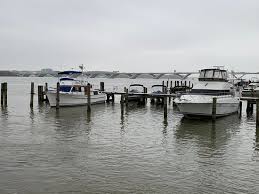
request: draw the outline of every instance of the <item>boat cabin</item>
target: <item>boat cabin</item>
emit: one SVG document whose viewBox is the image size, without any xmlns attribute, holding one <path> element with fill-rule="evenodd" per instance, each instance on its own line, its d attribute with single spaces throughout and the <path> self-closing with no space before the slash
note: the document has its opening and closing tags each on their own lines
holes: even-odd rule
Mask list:
<svg viewBox="0 0 259 194">
<path fill-rule="evenodd" d="M 140 84 L 131 84 L 129 87 L 129 92 L 132 93 L 144 93 L 144 87 L 145 89 L 144 85 Z"/>
<path fill-rule="evenodd" d="M 226 82 L 228 81 L 227 78 L 228 80 L 228 75 L 226 70 L 218 69 L 219 68 L 215 68 L 211 69 L 203 69 L 200 71 L 199 80 L 200 81 L 222 81 Z"/>
<path fill-rule="evenodd" d="M 167 87 L 163 85 L 153 85 L 151 88 L 151 92 L 155 94 L 161 94 L 165 93 L 165 92 L 167 89 Z"/>
</svg>

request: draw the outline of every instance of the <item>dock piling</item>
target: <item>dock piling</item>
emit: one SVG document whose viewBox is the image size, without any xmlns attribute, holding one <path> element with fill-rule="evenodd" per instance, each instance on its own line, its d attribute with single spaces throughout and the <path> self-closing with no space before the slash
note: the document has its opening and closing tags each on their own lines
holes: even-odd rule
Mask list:
<svg viewBox="0 0 259 194">
<path fill-rule="evenodd" d="M 56 109 L 59 109 L 60 105 L 60 84 L 61 83 L 57 82 L 56 95 Z"/>
<path fill-rule="evenodd" d="M 243 117 L 242 116 L 242 101 L 240 101 L 239 104 L 239 118 Z"/>
<path fill-rule="evenodd" d="M 39 85 L 38 86 L 38 102 L 41 103 L 44 101 L 44 95 L 43 86 Z"/>
<path fill-rule="evenodd" d="M 212 111 L 212 120 L 215 121 L 216 119 L 216 110 L 217 98 L 215 97 L 213 98 Z"/>
<path fill-rule="evenodd" d="M 163 100 L 164 102 L 164 118 L 167 119 L 167 97 L 165 96 Z"/>
<path fill-rule="evenodd" d="M 91 110 L 91 97 L 90 92 L 91 86 L 89 82 L 87 85 L 87 111 L 90 112 Z"/>
<path fill-rule="evenodd" d="M 1 106 L 6 107 L 7 105 L 7 83 L 5 82 L 3 83 L 1 83 Z"/>
<path fill-rule="evenodd" d="M 259 98 L 257 99 L 256 100 L 256 126 L 258 129 L 259 125 Z"/>
<path fill-rule="evenodd" d="M 30 107 L 32 108 L 33 107 L 33 103 L 34 91 L 34 82 L 31 82 L 31 86 L 30 99 Z"/>
<path fill-rule="evenodd" d="M 126 106 L 127 108 L 128 104 L 128 89 L 126 88 L 125 100 Z"/>
</svg>

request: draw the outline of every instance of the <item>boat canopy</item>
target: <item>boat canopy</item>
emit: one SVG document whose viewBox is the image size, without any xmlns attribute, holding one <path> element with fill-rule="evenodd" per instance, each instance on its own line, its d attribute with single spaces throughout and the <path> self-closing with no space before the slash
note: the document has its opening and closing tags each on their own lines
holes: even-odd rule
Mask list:
<svg viewBox="0 0 259 194">
<path fill-rule="evenodd" d="M 141 84 L 131 84 L 130 87 L 133 86 L 138 86 L 145 87 Z"/>
<path fill-rule="evenodd" d="M 82 72 L 78 71 L 61 71 L 63 72 L 59 72 L 58 75 L 67 75 L 78 74 L 82 74 Z"/>
<path fill-rule="evenodd" d="M 228 75 L 226 70 L 218 69 L 219 68 L 214 68 L 212 69 L 202 69 L 200 72 L 199 81 L 227 81 Z"/>
<path fill-rule="evenodd" d="M 65 78 L 60 78 L 60 81 L 73 81 L 75 79 L 71 78 L 63 77 Z"/>
</svg>

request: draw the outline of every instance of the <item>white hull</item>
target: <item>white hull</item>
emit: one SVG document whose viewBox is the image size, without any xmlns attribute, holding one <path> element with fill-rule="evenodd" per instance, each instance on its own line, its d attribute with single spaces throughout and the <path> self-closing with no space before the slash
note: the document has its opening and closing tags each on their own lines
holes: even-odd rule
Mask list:
<svg viewBox="0 0 259 194">
<path fill-rule="evenodd" d="M 73 93 L 60 93 L 60 106 L 74 106 L 87 105 L 88 98 L 87 96 L 80 93 L 76 94 L 77 93 L 71 94 Z M 91 95 L 91 104 L 93 104 L 104 103 L 106 98 L 105 94 L 99 94 L 97 95 Z M 51 107 L 55 107 L 56 105 L 56 92 L 48 92 L 47 95 L 49 102 L 49 103 Z"/>
<path fill-rule="evenodd" d="M 183 98 L 182 100 L 176 99 L 175 101 L 180 111 L 180 112 L 186 116 L 212 116 L 212 108 L 213 96 L 208 96 L 190 95 L 186 95 L 187 99 L 182 96 L 181 98 Z M 228 97 L 224 96 L 226 97 L 219 97 L 217 98 L 216 111 L 216 115 L 217 117 L 229 115 L 234 113 L 238 111 L 239 107 L 239 99 L 234 97 Z"/>
</svg>

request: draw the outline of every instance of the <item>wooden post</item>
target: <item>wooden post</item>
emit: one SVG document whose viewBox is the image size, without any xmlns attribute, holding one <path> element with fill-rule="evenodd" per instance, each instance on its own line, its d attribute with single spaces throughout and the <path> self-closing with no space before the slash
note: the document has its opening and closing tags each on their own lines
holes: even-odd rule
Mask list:
<svg viewBox="0 0 259 194">
<path fill-rule="evenodd" d="M 189 80 L 189 89 L 191 86 L 191 82 Z"/>
<path fill-rule="evenodd" d="M 170 81 L 170 89 L 173 87 L 172 84 L 174 82 Z"/>
<path fill-rule="evenodd" d="M 34 82 L 31 82 L 31 86 L 30 99 L 30 107 L 32 108 L 33 107 L 33 103 L 34 91 Z"/>
<path fill-rule="evenodd" d="M 164 100 L 164 117 L 166 120 L 167 116 L 167 97 L 165 95 L 163 102 Z"/>
<path fill-rule="evenodd" d="M 120 102 L 121 106 L 121 115 L 125 114 L 124 113 L 124 94 L 121 94 L 121 98 Z"/>
<path fill-rule="evenodd" d="M 44 96 L 43 87 L 44 86 L 38 85 L 38 102 L 41 103 L 44 101 Z"/>
<path fill-rule="evenodd" d="M 169 85 L 169 81 L 167 80 L 166 85 L 167 89 Z"/>
<path fill-rule="evenodd" d="M 182 87 L 183 83 L 181 80 L 181 85 Z"/>
<path fill-rule="evenodd" d="M 185 88 L 187 85 L 187 81 L 185 81 L 184 84 Z"/>
<path fill-rule="evenodd" d="M 45 95 L 48 91 L 48 83 L 45 83 L 45 89 L 44 87 L 45 93 Z"/>
<path fill-rule="evenodd" d="M 128 106 L 128 89 L 126 89 L 125 100 L 126 106 Z"/>
<path fill-rule="evenodd" d="M 57 82 L 56 95 L 56 109 L 59 109 L 60 105 L 60 84 L 61 83 Z"/>
<path fill-rule="evenodd" d="M 259 98 L 257 99 L 256 100 L 256 126 L 258 129 L 259 125 Z"/>
<path fill-rule="evenodd" d="M 177 81 L 175 81 L 174 87 L 177 86 Z"/>
<path fill-rule="evenodd" d="M 104 91 L 104 82 L 100 82 L 100 91 Z"/>
<path fill-rule="evenodd" d="M 7 105 L 7 83 L 5 82 L 3 83 L 1 83 L 1 106 L 2 106 L 6 107 Z"/>
<path fill-rule="evenodd" d="M 87 85 L 87 111 L 90 112 L 91 110 L 91 95 L 90 94 L 91 86 L 89 82 Z"/>
<path fill-rule="evenodd" d="M 163 87 L 165 85 L 163 80 L 162 83 Z"/>
<path fill-rule="evenodd" d="M 115 101 L 115 99 L 114 94 L 111 94 L 112 99 L 112 103 L 116 102 Z"/>
<path fill-rule="evenodd" d="M 242 101 L 240 101 L 239 104 L 239 118 L 243 117 L 242 116 Z"/>
<path fill-rule="evenodd" d="M 4 96 L 4 91 L 3 93 L 4 87 L 4 83 L 1 83 L 1 106 L 3 106 Z"/>
<path fill-rule="evenodd" d="M 4 93 L 5 91 L 4 95 L 4 99 L 5 105 L 4 105 L 6 108 L 7 104 L 7 83 L 5 81 L 5 84 L 4 82 L 5 86 L 4 90 L 5 88 Z"/>
<path fill-rule="evenodd" d="M 216 119 L 216 112 L 217 98 L 215 97 L 213 98 L 212 111 L 212 120 L 215 121 Z"/>
</svg>

